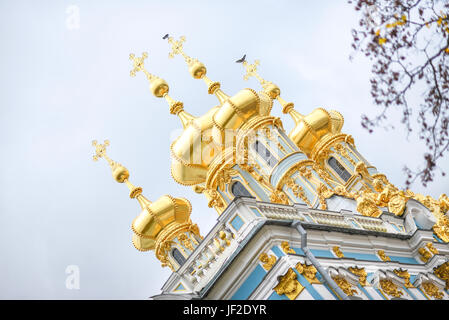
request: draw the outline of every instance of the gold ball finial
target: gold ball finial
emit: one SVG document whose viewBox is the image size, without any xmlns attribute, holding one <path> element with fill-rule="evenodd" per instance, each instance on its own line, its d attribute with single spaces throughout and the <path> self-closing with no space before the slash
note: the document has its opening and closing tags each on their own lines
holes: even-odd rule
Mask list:
<svg viewBox="0 0 449 320">
<path fill-rule="evenodd" d="M 159 98 L 164 97 L 169 91 L 169 87 L 167 83 L 164 79 L 160 78 L 156 78 L 150 82 L 150 90 L 154 96 L 158 97 Z"/>
<path fill-rule="evenodd" d="M 264 90 L 270 97 L 271 99 L 275 99 L 280 96 L 280 88 L 275 84 L 270 82 L 265 85 Z"/>
<path fill-rule="evenodd" d="M 201 79 L 206 75 L 207 71 L 207 70 L 203 63 L 195 59 L 189 67 L 189 72 L 193 78 L 197 79 Z"/>
<path fill-rule="evenodd" d="M 103 158 L 107 161 L 111 168 L 113 177 L 117 182 L 122 183 L 126 181 L 129 177 L 129 171 L 125 167 L 109 158 L 106 152 L 106 149 L 110 144 L 109 140 L 105 140 L 103 144 L 98 144 L 97 140 L 93 140 L 91 145 L 95 147 L 95 154 L 93 157 L 93 161 L 98 161 L 99 158 Z"/>
</svg>

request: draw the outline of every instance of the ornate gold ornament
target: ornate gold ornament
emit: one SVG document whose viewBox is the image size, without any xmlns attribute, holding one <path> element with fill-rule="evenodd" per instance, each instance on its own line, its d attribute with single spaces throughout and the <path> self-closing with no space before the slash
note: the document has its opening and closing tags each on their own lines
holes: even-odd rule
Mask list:
<svg viewBox="0 0 449 320">
<path fill-rule="evenodd" d="M 433 230 L 436 235 L 442 240 L 446 242 L 449 242 L 449 219 L 447 215 L 441 215 L 438 220 L 436 224 L 433 226 Z"/>
<path fill-rule="evenodd" d="M 299 262 L 295 267 L 298 272 L 306 278 L 308 282 L 312 284 L 314 283 L 318 283 L 316 284 L 322 283 L 316 278 L 317 270 L 313 264 L 309 265 L 303 264 Z"/>
<path fill-rule="evenodd" d="M 427 249 L 433 254 L 435 254 L 433 255 L 439 254 L 439 251 L 434 247 L 432 242 L 430 242 L 426 244 Z"/>
<path fill-rule="evenodd" d="M 259 259 L 263 264 L 264 269 L 268 271 L 272 268 L 276 261 L 276 256 L 272 255 L 268 255 L 267 253 L 262 253 L 259 257 Z"/>
<path fill-rule="evenodd" d="M 327 209 L 327 204 L 326 199 L 330 198 L 331 196 L 335 194 L 334 192 L 327 187 L 324 183 L 320 183 L 317 189 L 320 205 L 320 209 L 325 210 Z"/>
<path fill-rule="evenodd" d="M 430 282 L 424 282 L 426 283 L 422 283 L 422 287 L 426 293 L 428 295 L 436 299 L 441 300 L 444 296 L 444 295 L 434 283 Z"/>
<path fill-rule="evenodd" d="M 332 278 L 347 296 L 353 296 L 353 295 L 358 293 L 359 292 L 355 289 L 354 289 L 352 285 L 348 280 L 341 276 L 336 276 Z"/>
<path fill-rule="evenodd" d="M 289 254 L 295 254 L 295 252 L 292 248 L 291 250 L 289 243 L 287 241 L 283 241 L 282 243 L 281 241 L 281 247 L 284 252 L 284 253 Z"/>
<path fill-rule="evenodd" d="M 356 163 L 352 157 L 350 156 L 346 147 L 340 143 L 335 145 L 335 148 L 338 154 L 339 154 L 345 158 L 355 167 L 355 171 L 359 173 L 363 173 L 361 171 L 368 173 L 366 169 L 366 165 L 362 162 Z M 361 170 L 359 170 L 360 164 L 361 164 L 365 167 Z"/>
<path fill-rule="evenodd" d="M 381 280 L 379 281 L 382 291 L 386 293 L 387 295 L 392 296 L 398 298 L 402 296 L 404 294 L 403 293 L 398 287 L 391 279 L 386 279 L 388 280 Z"/>
<path fill-rule="evenodd" d="M 290 178 L 286 180 L 286 186 L 291 189 L 293 193 L 295 196 L 296 197 L 302 200 L 310 207 L 312 207 L 312 205 L 311 203 L 305 194 L 303 187 L 298 185 L 292 178 Z"/>
<path fill-rule="evenodd" d="M 418 249 L 418 253 L 420 254 L 420 259 L 425 263 L 426 263 L 432 258 L 432 254 L 424 247 Z"/>
<path fill-rule="evenodd" d="M 343 258 L 344 256 L 344 255 L 341 251 L 339 246 L 334 246 L 332 249 L 335 255 L 339 258 Z"/>
<path fill-rule="evenodd" d="M 449 290 L 449 262 L 446 262 L 435 268 L 434 269 L 434 274 L 441 279 L 445 281 L 446 281 L 446 285 L 445 289 L 448 290 Z"/>
<path fill-rule="evenodd" d="M 361 286 L 366 286 L 367 284 L 367 274 L 365 270 L 365 268 L 351 267 L 349 267 L 348 270 L 359 277 L 359 282 Z"/>
<path fill-rule="evenodd" d="M 363 215 L 373 217 L 379 217 L 382 213 L 382 211 L 377 207 L 376 203 L 370 193 L 363 193 L 360 195 L 356 195 L 355 198 L 357 204 L 356 207 L 357 211 L 361 213 Z"/>
<path fill-rule="evenodd" d="M 232 176 L 238 175 L 238 171 L 227 167 L 225 167 L 218 173 L 217 180 L 216 179 L 219 188 L 224 191 L 226 189 L 226 185 L 231 183 L 232 181 Z"/>
<path fill-rule="evenodd" d="M 400 277 L 404 279 L 404 284 L 406 288 L 411 288 L 415 287 L 410 283 L 410 275 L 406 269 L 397 269 L 393 270 L 393 272 Z"/>
<path fill-rule="evenodd" d="M 206 196 L 209 200 L 208 203 L 208 207 L 210 208 L 214 207 L 221 210 L 222 209 L 224 208 L 224 204 L 222 199 L 221 198 L 221 197 L 217 191 L 212 189 L 208 189 L 204 191 L 204 192 Z"/>
<path fill-rule="evenodd" d="M 383 261 L 388 262 L 386 261 L 391 261 L 390 257 L 389 257 L 385 254 L 384 250 L 378 250 L 377 253 L 381 259 Z"/>
<path fill-rule="evenodd" d="M 420 202 L 425 206 L 433 213 L 436 218 L 439 218 L 445 214 L 449 209 L 449 199 L 447 195 L 445 194 L 441 194 L 438 200 L 435 199 L 430 196 L 423 196 L 425 195 L 415 193 L 410 190 L 406 190 L 406 194 L 412 198 Z"/>
<path fill-rule="evenodd" d="M 194 250 L 193 243 L 192 239 L 185 234 L 182 234 L 177 237 L 179 241 L 183 246 L 189 250 L 193 251 Z"/>
<path fill-rule="evenodd" d="M 275 189 L 277 190 L 273 190 L 270 196 L 270 201 L 274 203 L 285 204 L 289 204 L 289 202 L 288 198 L 285 193 L 281 190 Z"/>
<path fill-rule="evenodd" d="M 290 268 L 285 275 L 278 277 L 278 283 L 274 289 L 279 296 L 284 294 L 291 300 L 295 300 L 300 293 L 301 293 L 304 288 L 297 280 L 297 275 L 294 270 Z"/>
</svg>

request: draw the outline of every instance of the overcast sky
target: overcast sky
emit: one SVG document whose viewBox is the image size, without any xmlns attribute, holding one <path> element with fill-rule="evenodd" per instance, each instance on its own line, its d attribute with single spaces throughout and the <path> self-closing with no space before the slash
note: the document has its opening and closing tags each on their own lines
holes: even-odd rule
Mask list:
<svg viewBox="0 0 449 320">
<path fill-rule="evenodd" d="M 398 124 L 395 130 L 376 130 L 371 136 L 359 126 L 361 113 L 375 115 L 378 109 L 372 102 L 369 91 L 370 62 L 361 55 L 350 63 L 351 28 L 357 24 L 357 17 L 352 7 L 343 1 L 201 1 L 0 1 L 0 87 L 0 141 L 1 145 L 0 214 L 0 299 L 142 299 L 157 294 L 170 273 L 169 268 L 162 268 L 152 252 L 141 253 L 132 246 L 130 224 L 140 211 L 137 201 L 129 199 L 127 187 L 115 182 L 105 161 L 93 162 L 91 141 L 109 139 L 111 143 L 107 154 L 130 169 L 132 183 L 142 187 L 146 196 L 153 201 L 165 194 L 188 198 L 193 204 L 192 219 L 197 222 L 204 236 L 215 223 L 218 214 L 207 206 L 206 198 L 171 180 L 169 146 L 171 138 L 179 133 L 180 120 L 169 114 L 166 102 L 152 96 L 143 75 L 129 76 L 132 65 L 128 59 L 129 53 L 148 52 L 147 69 L 168 81 L 172 98 L 183 101 L 188 112 L 199 116 L 217 104 L 216 98 L 208 95 L 204 83 L 190 77 L 182 58 L 168 59 L 169 45 L 160 38 L 167 33 L 176 37 L 186 35 L 185 52 L 206 64 L 210 79 L 221 82 L 223 91 L 230 95 L 245 87 L 261 88 L 255 80 L 243 81 L 243 67 L 233 62 L 246 52 L 248 61 L 260 60 L 260 76 L 279 85 L 284 99 L 294 102 L 297 110 L 305 114 L 317 107 L 339 110 L 345 117 L 344 133 L 352 134 L 360 152 L 395 184 L 401 188 L 405 179 L 401 170 L 406 163 L 413 167 L 421 163 L 423 147 L 414 132 L 407 141 L 403 128 Z M 447 178 L 439 178 L 425 189 L 417 184 L 412 189 L 435 197 L 449 191 Z M 73 265 L 80 269 L 79 289 L 66 289 L 66 268 Z M 286 130 L 292 129 L 292 121 L 275 105 L 272 114 L 282 117 Z"/>
</svg>

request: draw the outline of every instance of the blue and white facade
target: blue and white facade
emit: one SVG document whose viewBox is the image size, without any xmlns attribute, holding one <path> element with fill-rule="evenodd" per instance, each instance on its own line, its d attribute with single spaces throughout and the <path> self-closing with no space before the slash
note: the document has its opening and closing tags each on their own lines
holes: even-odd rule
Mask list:
<svg viewBox="0 0 449 320">
<path fill-rule="evenodd" d="M 151 299 L 189 299 L 270 300 L 289 299 L 288 295 L 276 293 L 275 287 L 279 285 L 279 279 L 291 269 L 302 289 L 295 299 L 306 300 L 332 300 L 343 299 L 388 300 L 397 299 L 420 300 L 449 299 L 449 294 L 445 282 L 434 274 L 434 269 L 449 261 L 449 245 L 436 238 L 432 230 L 419 227 L 410 209 L 401 218 L 385 212 L 380 218 L 366 217 L 346 209 L 336 210 L 311 209 L 301 204 L 291 206 L 257 201 L 253 198 L 239 197 L 234 200 L 219 217 L 216 225 L 203 240 L 183 266 L 173 273 L 162 288 L 162 293 Z M 298 264 L 310 266 L 327 274 L 317 271 L 313 280 L 304 276 L 297 268 Z M 336 279 L 342 278 L 349 283 L 347 294 L 339 294 Z M 429 242 L 436 251 L 426 262 L 419 249 L 428 247 Z M 264 253 L 276 260 L 267 271 L 259 257 Z M 366 274 L 365 280 L 358 275 L 349 270 L 363 269 Z M 394 270 L 406 270 L 409 275 L 408 279 L 399 276 Z M 299 223 L 305 232 L 305 236 L 296 229 L 295 224 Z M 334 250 L 336 246 L 342 255 L 337 255 Z M 346 203 L 354 200 L 342 199 Z M 383 251 L 384 259 L 378 254 Z M 420 210 L 428 210 L 423 205 Z M 304 253 L 309 250 L 309 256 Z"/>
</svg>

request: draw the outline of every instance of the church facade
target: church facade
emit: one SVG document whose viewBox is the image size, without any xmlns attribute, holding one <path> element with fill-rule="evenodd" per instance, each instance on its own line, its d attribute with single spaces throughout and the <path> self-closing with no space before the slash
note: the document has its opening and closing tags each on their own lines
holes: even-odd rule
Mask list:
<svg viewBox="0 0 449 320">
<path fill-rule="evenodd" d="M 193 78 L 204 80 L 208 93 L 217 96 L 219 104 L 197 118 L 185 111 L 183 103 L 170 97 L 168 84 L 161 78 L 148 72 L 144 67 L 145 53 L 140 58 L 130 55 L 134 65 L 131 76 L 142 70 L 150 84 L 150 90 L 155 96 L 167 100 L 171 113 L 180 117 L 184 132 L 170 145 L 172 158 L 171 175 L 176 182 L 206 196 L 210 208 L 214 208 L 218 214 L 217 224 L 204 236 L 190 217 L 192 207 L 187 199 L 166 195 L 153 202 L 143 196 L 141 188 L 130 184 L 128 169 L 107 157 L 106 148 L 110 142 L 99 144 L 95 141 L 96 153 L 94 160 L 103 157 L 108 161 L 116 181 L 127 184 L 131 197 L 138 201 L 142 210 L 132 223 L 134 247 L 141 251 L 153 251 L 164 267 L 170 267 L 173 272 L 155 299 L 346 300 L 350 299 L 375 300 L 449 300 L 449 198 L 443 194 L 437 199 L 397 188 L 358 152 L 353 136 L 342 132 L 344 118 L 338 111 L 319 108 L 304 116 L 294 109 L 294 104 L 281 98 L 281 91 L 277 85 L 260 77 L 257 71 L 258 61 L 250 65 L 244 57 L 238 61 L 247 70 L 244 78 L 255 77 L 260 83 L 263 90 L 244 89 L 231 96 L 222 91 L 219 83 L 207 78 L 205 65 L 183 52 L 184 36 L 177 41 L 167 35 L 172 57 L 179 55 L 183 57 Z M 285 131 L 281 119 L 270 114 L 274 104 L 279 104 L 283 113 L 294 119 L 295 127 L 289 132 Z"/>
</svg>

